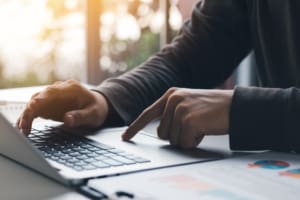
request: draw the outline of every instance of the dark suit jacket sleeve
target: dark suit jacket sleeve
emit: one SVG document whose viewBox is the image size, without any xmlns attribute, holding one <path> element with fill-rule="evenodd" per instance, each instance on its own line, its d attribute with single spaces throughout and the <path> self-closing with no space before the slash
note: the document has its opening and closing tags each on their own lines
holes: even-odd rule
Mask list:
<svg viewBox="0 0 300 200">
<path fill-rule="evenodd" d="M 300 89 L 294 88 L 283 89 L 259 88 L 254 87 L 252 88 L 246 88 L 238 87 L 235 89 L 230 116 L 230 145 L 233 150 L 263 150 L 267 149 L 283 151 L 300 151 L 300 136 L 299 132 L 300 128 Z"/>
<path fill-rule="evenodd" d="M 229 76 L 240 61 L 249 51 L 252 43 L 247 16 L 249 11 L 242 0 L 207 0 L 202 4 L 198 3 L 193 12 L 191 20 L 185 23 L 180 33 L 172 43 L 146 62 L 132 71 L 120 77 L 107 80 L 98 87 L 98 91 L 105 95 L 110 104 L 109 124 L 129 124 L 146 107 L 162 95 L 169 87 L 212 88 L 218 86 Z M 300 90 L 296 88 L 282 89 L 258 88 L 243 88 L 239 87 L 235 89 L 231 107 L 229 132 L 231 148 L 235 150 L 257 150 L 268 149 L 290 151 L 300 151 L 300 120 Z M 292 79 L 298 79 L 297 74 Z"/>
<path fill-rule="evenodd" d="M 232 72 L 241 60 L 250 50 L 251 37 L 249 36 L 248 23 L 245 16 L 247 12 L 243 1 L 239 0 L 210 0 L 203 3 L 198 3 L 193 12 L 191 20 L 186 22 L 178 35 L 173 42 L 143 64 L 132 71 L 116 78 L 108 79 L 99 86 L 97 90 L 103 94 L 107 98 L 111 105 L 111 110 L 115 110 L 120 118 L 119 122 L 126 124 L 132 122 L 143 109 L 148 106 L 161 96 L 168 88 L 173 87 L 206 88 L 212 88 L 217 86 L 222 83 Z M 115 121 L 114 117 L 110 117 L 112 121 Z"/>
</svg>

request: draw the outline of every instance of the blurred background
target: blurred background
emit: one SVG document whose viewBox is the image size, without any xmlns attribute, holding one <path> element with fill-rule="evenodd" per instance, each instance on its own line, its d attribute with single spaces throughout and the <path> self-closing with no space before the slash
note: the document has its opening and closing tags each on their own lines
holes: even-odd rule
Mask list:
<svg viewBox="0 0 300 200">
<path fill-rule="evenodd" d="M 59 80 L 76 79 L 85 83 L 98 84 L 108 77 L 116 76 L 139 65 L 173 39 L 183 22 L 189 18 L 193 7 L 197 0 L 0 0 L 0 88 L 6 88 L 48 84 Z M 244 62 L 245 69 L 239 71 L 240 76 L 235 76 L 234 81 L 242 82 L 247 86 L 249 81 L 249 62 Z M 232 87 L 233 79 L 226 83 L 226 87 Z"/>
<path fill-rule="evenodd" d="M 84 82 L 97 84 L 108 77 L 115 76 L 141 64 L 151 55 L 159 50 L 165 43 L 169 42 L 179 29 L 185 19 L 187 19 L 196 0 L 68 0 L 0 0 L 0 88 L 48 84 L 58 80 L 73 78 Z"/>
</svg>

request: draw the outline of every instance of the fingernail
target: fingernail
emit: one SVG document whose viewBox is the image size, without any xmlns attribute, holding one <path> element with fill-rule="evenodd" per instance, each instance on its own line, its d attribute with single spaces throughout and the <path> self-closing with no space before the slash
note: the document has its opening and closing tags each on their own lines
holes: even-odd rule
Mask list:
<svg viewBox="0 0 300 200">
<path fill-rule="evenodd" d="M 70 114 L 68 114 L 67 117 L 67 125 L 71 127 L 74 126 L 74 117 Z"/>
<path fill-rule="evenodd" d="M 28 135 L 29 134 L 29 130 L 25 129 L 20 129 L 20 132 L 25 135 Z"/>
<path fill-rule="evenodd" d="M 128 139 L 126 132 L 124 132 L 121 137 L 122 137 L 122 140 L 127 141 Z"/>
<path fill-rule="evenodd" d="M 20 124 L 20 128 L 24 130 L 25 130 L 26 126 L 27 128 L 27 123 L 25 119 L 22 119 Z"/>
</svg>

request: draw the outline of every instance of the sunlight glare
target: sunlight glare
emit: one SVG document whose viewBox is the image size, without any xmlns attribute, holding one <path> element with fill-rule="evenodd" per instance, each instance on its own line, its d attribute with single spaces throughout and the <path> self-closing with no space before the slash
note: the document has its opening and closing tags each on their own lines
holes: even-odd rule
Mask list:
<svg viewBox="0 0 300 200">
<path fill-rule="evenodd" d="M 101 16 L 101 20 L 100 18 L 101 22 L 101 24 L 104 25 L 110 25 L 110 26 L 114 24 L 115 22 L 115 14 L 113 12 L 109 11 L 106 11 L 108 12 L 104 12 Z"/>
<path fill-rule="evenodd" d="M 140 0 L 141 3 L 145 3 L 150 4 L 154 1 L 152 0 Z"/>
<path fill-rule="evenodd" d="M 75 9 L 78 5 L 79 4 L 78 0 L 65 0 L 65 7 L 70 10 Z"/>
<path fill-rule="evenodd" d="M 141 31 L 136 19 L 136 18 L 131 15 L 127 13 L 127 14 L 120 15 L 118 16 L 118 20 L 116 23 L 116 37 L 120 40 L 131 40 L 136 41 L 140 38 L 141 34 Z"/>
<path fill-rule="evenodd" d="M 170 14 L 169 23 L 172 29 L 175 30 L 179 30 L 183 22 L 182 16 L 179 10 L 176 6 L 171 6 L 170 10 Z"/>
<path fill-rule="evenodd" d="M 162 29 L 164 24 L 164 13 L 160 11 L 157 12 L 153 14 L 152 19 L 150 23 L 150 29 L 153 33 L 157 33 L 161 32 Z"/>
</svg>

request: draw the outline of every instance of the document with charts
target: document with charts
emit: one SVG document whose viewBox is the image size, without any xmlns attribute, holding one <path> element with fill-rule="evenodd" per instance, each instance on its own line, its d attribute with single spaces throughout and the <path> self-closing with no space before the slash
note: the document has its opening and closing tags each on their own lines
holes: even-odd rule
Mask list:
<svg viewBox="0 0 300 200">
<path fill-rule="evenodd" d="M 266 153 L 254 154 L 222 160 L 170 168 L 132 174 L 99 180 L 93 180 L 89 182 L 90 186 L 108 194 L 114 195 L 118 192 L 126 192 L 133 195 L 138 199 L 157 199 L 161 200 L 170 199 L 186 199 L 191 200 L 195 199 L 208 200 L 258 200 L 262 199 L 269 200 L 280 200 L 299 199 L 300 195 L 300 155 L 283 153 L 269 152 Z"/>
</svg>

